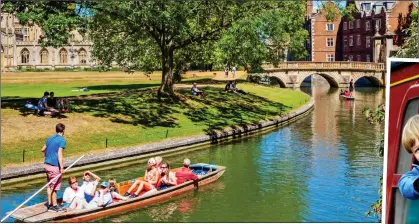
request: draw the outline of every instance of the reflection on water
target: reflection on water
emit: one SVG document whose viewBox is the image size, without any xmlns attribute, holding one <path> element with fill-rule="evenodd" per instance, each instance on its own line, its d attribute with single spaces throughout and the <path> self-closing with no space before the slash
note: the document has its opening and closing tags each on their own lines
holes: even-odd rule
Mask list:
<svg viewBox="0 0 419 224">
<path fill-rule="evenodd" d="M 362 115 L 362 109 L 376 107 L 385 100 L 383 90 L 368 88 L 357 88 L 354 102 L 339 100 L 339 89 L 322 88 L 300 89 L 315 98 L 315 109 L 311 114 L 289 125 L 265 134 L 257 134 L 250 138 L 238 139 L 227 144 L 212 145 L 197 151 L 189 152 L 180 155 L 164 158 L 174 167 L 180 166 L 183 158 L 188 157 L 194 162 L 214 163 L 227 166 L 227 170 L 219 180 L 196 191 L 185 193 L 162 202 L 122 214 L 112 216 L 95 222 L 373 222 L 377 219 L 363 215 L 378 198 L 379 178 L 382 174 L 382 159 L 377 156 L 375 144 L 383 130 L 383 126 L 369 124 Z M 39 188 L 43 184 L 32 184 L 24 187 L 2 190 L 1 211 L 2 216 L 23 201 Z M 116 177 L 120 181 L 143 175 L 146 164 L 142 163 L 118 169 L 97 172 L 102 178 Z M 46 199 L 42 193 L 28 204 L 34 204 Z"/>
</svg>

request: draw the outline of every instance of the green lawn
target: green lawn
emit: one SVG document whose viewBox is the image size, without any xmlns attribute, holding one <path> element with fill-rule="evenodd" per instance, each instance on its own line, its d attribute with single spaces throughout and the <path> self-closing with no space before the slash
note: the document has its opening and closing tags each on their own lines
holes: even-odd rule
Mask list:
<svg viewBox="0 0 419 224">
<path fill-rule="evenodd" d="M 108 150 L 158 141 L 166 139 L 166 133 L 171 138 L 190 136 L 236 126 L 242 123 L 253 123 L 288 112 L 308 102 L 309 96 L 301 92 L 247 83 L 239 83 L 238 87 L 252 94 L 244 95 L 223 92 L 223 85 L 202 87 L 206 94 L 205 98 L 191 96 L 189 88 L 181 89 L 177 99 L 165 99 L 159 103 L 156 98 L 156 89 L 137 92 L 120 96 L 113 96 L 80 100 L 75 100 L 74 104 L 76 109 L 74 113 L 67 114 L 67 117 L 60 120 L 46 117 L 24 116 L 19 112 L 18 108 L 2 107 L 2 167 L 14 164 L 22 164 L 22 153 L 25 149 L 25 163 L 41 162 L 43 155 L 39 151 L 48 136 L 54 133 L 55 123 L 62 122 L 67 126 L 65 137 L 68 143 L 65 152 L 66 157 L 79 155 L 89 152 L 101 152 L 105 150 L 105 142 L 108 138 Z"/>
</svg>

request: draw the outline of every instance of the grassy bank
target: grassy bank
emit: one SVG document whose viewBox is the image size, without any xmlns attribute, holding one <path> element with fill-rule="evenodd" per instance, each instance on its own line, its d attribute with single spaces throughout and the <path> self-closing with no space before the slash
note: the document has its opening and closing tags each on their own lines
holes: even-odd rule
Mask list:
<svg viewBox="0 0 419 224">
<path fill-rule="evenodd" d="M 2 153 L 1 159 L 2 167 L 13 165 L 28 164 L 41 161 L 43 154 L 39 151 L 47 137 L 54 133 L 55 124 L 61 122 L 67 125 L 65 136 L 68 142 L 65 157 L 87 153 L 101 152 L 105 150 L 106 138 L 109 150 L 172 138 L 182 137 L 205 133 L 209 131 L 233 127 L 242 123 L 252 123 L 285 113 L 306 103 L 310 99 L 306 94 L 290 90 L 250 84 L 240 84 L 240 88 L 252 94 L 244 95 L 223 92 L 221 86 L 213 86 L 203 87 L 207 95 L 205 98 L 191 96 L 189 88 L 185 89 L 178 89 L 178 99 L 172 100 L 167 99 L 163 102 L 157 102 L 156 97 L 156 90 L 145 90 L 137 93 L 101 98 L 93 98 L 74 102 L 76 110 L 74 113 L 66 114 L 66 118 L 58 119 L 46 117 L 37 117 L 33 115 L 23 116 L 16 108 L 2 108 L 2 125 L 1 129 Z M 23 164 L 23 151 L 25 151 L 25 161 Z"/>
</svg>

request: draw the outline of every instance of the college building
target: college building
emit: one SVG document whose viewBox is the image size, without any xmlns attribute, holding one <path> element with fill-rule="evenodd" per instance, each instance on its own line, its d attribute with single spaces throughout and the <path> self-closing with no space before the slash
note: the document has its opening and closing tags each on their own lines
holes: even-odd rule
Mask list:
<svg viewBox="0 0 419 224">
<path fill-rule="evenodd" d="M 312 0 L 308 0 L 306 7 L 306 28 L 310 34 L 310 38 L 306 45 L 309 54 L 306 60 L 319 62 L 336 61 L 349 61 L 378 62 L 385 63 L 387 57 L 391 56 L 398 51 L 405 41 L 406 35 L 403 30 L 411 25 L 410 13 L 417 10 L 417 1 L 405 0 L 391 0 L 369 1 L 347 0 L 346 7 L 350 4 L 354 4 L 356 9 L 351 20 L 345 17 L 338 15 L 332 20 L 326 18 L 326 9 L 331 9 L 340 10 L 332 1 L 324 3 L 324 7 L 314 8 Z"/>
<path fill-rule="evenodd" d="M 1 67 L 2 71 L 8 71 L 15 70 L 19 68 L 37 68 L 42 69 L 47 68 L 51 69 L 60 68 L 91 67 L 97 63 L 91 58 L 92 43 L 90 42 L 76 31 L 69 32 L 71 33 L 70 45 L 64 46 L 59 48 L 47 47 L 42 47 L 38 42 L 43 29 L 36 25 L 30 26 L 24 26 L 20 24 L 15 14 L 1 13 Z"/>
</svg>

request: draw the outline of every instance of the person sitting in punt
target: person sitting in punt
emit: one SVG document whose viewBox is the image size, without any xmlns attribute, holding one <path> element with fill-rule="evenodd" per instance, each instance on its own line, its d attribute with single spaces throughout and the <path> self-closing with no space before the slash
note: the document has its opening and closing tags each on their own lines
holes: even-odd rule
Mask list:
<svg viewBox="0 0 419 224">
<path fill-rule="evenodd" d="M 191 169 L 189 169 L 190 161 L 190 160 L 186 158 L 183 163 L 183 167 L 176 171 L 175 175 L 177 179 L 177 184 L 181 184 L 187 181 L 192 180 L 198 180 L 198 176 L 193 173 Z"/>
<path fill-rule="evenodd" d="M 81 186 L 84 192 L 86 201 L 89 202 L 93 199 L 98 184 L 101 179 L 100 177 L 89 171 L 85 171 L 83 175 L 83 183 Z M 95 181 L 91 180 L 91 177 L 95 178 Z"/>
<path fill-rule="evenodd" d="M 161 167 L 163 171 L 162 173 L 161 182 L 162 186 L 161 184 L 160 189 L 163 189 L 168 188 L 168 187 L 177 185 L 177 179 L 175 173 L 170 171 L 170 167 L 168 163 L 166 162 L 164 163 L 163 163 Z"/>
<path fill-rule="evenodd" d="M 161 169 L 163 158 L 159 156 L 157 156 L 156 158 L 155 156 L 156 166 L 156 167 L 160 173 L 161 174 L 163 170 L 162 171 L 162 167 Z"/>
<path fill-rule="evenodd" d="M 192 94 L 195 96 L 204 96 L 204 92 L 203 91 L 198 89 L 197 86 L 196 82 L 195 84 L 194 82 L 191 89 Z"/>
<path fill-rule="evenodd" d="M 144 180 L 136 180 L 125 194 L 124 196 L 130 196 L 130 198 L 133 198 L 138 197 L 139 194 L 143 189 L 147 191 L 156 190 L 160 183 L 160 174 L 157 168 L 156 167 L 156 162 L 154 158 L 150 158 L 148 161 L 148 167 L 146 171 L 145 170 Z M 138 188 L 136 192 L 132 195 L 131 196 L 131 192 L 138 186 Z"/>
<path fill-rule="evenodd" d="M 120 195 L 119 191 L 116 185 L 117 183 L 115 178 L 110 178 L 109 181 L 109 190 L 111 194 L 113 199 L 123 200 L 127 200 L 128 198 L 129 197 L 125 197 L 121 195 Z"/>
<path fill-rule="evenodd" d="M 72 176 L 70 176 L 68 181 L 70 186 L 65 189 L 63 196 L 64 206 L 75 209 L 83 209 L 86 207 L 87 203 L 84 196 L 84 192 L 82 188 L 78 186 L 78 182 L 76 177 Z"/>
<path fill-rule="evenodd" d="M 346 90 L 345 89 L 345 94 L 343 94 L 347 97 L 350 97 L 350 92 Z"/>
<path fill-rule="evenodd" d="M 98 191 L 96 191 L 95 195 L 91 201 L 86 205 L 86 208 L 89 209 L 99 207 L 104 207 L 112 203 L 112 195 L 109 189 L 109 183 L 107 182 L 102 182 Z"/>
<path fill-rule="evenodd" d="M 345 94 L 344 90 L 341 89 L 340 91 L 340 95 L 344 95 Z"/>
</svg>

